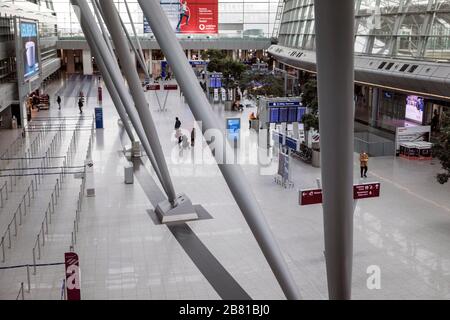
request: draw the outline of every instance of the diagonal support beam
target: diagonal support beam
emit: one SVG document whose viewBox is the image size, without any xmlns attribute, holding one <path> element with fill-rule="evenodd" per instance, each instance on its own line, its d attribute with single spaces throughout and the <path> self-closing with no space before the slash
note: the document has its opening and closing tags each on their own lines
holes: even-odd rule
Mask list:
<svg viewBox="0 0 450 320">
<path fill-rule="evenodd" d="M 140 41 L 138 37 L 134 23 L 132 17 L 128 4 L 126 0 L 124 0 L 124 2 L 127 12 L 130 22 L 133 32 L 136 43 L 137 43 L 138 49 L 141 59 L 143 62 L 146 68 L 148 68 L 147 64 L 145 63 L 145 59 Z M 149 77 L 148 73 L 145 74 Z"/>
<path fill-rule="evenodd" d="M 212 111 L 209 103 L 201 88 L 180 44 L 171 28 L 169 22 L 158 1 L 154 0 L 138 0 L 143 11 L 163 52 L 174 72 L 181 88 L 196 120 L 202 122 L 202 128 L 203 132 L 209 129 L 217 129 L 221 127 Z M 214 152 L 219 167 L 245 219 L 257 241 L 286 297 L 290 299 L 299 299 L 300 295 L 282 254 L 276 242 L 262 211 L 240 166 L 236 164 L 223 164 Z"/>
<path fill-rule="evenodd" d="M 168 189 L 168 199 L 173 208 L 177 206 L 177 197 L 171 179 L 162 148 L 158 138 L 158 133 L 147 103 L 135 65 L 130 56 L 126 38 L 120 23 L 121 20 L 114 4 L 111 0 L 101 0 L 100 5 L 105 23 L 110 33 L 118 56 L 120 60 L 125 77 L 127 81 L 147 138 L 150 144 L 165 184 Z M 86 0 L 78 0 L 78 3 L 86 3 Z"/>
<path fill-rule="evenodd" d="M 95 58 L 99 63 L 99 67 L 104 67 L 101 71 L 106 83 L 110 76 L 112 83 L 108 89 L 109 92 L 117 92 L 133 125 L 154 170 L 166 194 L 168 194 L 169 190 L 164 180 L 142 126 L 134 108 L 127 90 L 124 85 L 122 76 L 116 62 L 108 48 L 105 41 L 100 36 L 101 32 L 97 27 L 85 0 L 80 8 L 78 0 L 72 0 L 71 2 L 79 20 L 87 41 L 93 51 Z M 126 117 L 122 120 L 124 125 L 129 122 Z M 89 10 L 87 13 L 85 10 Z"/>
</svg>

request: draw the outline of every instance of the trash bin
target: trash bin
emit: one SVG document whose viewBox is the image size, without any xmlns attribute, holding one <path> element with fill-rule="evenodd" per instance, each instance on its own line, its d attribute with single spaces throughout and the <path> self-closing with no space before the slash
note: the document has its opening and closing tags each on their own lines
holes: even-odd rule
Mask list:
<svg viewBox="0 0 450 320">
<path fill-rule="evenodd" d="M 134 180 L 133 167 L 132 165 L 128 165 L 124 167 L 124 180 L 125 184 L 133 184 Z"/>
<path fill-rule="evenodd" d="M 320 166 L 320 147 L 319 143 L 315 142 L 313 143 L 312 144 L 312 163 L 311 163 L 313 167 L 315 167 L 319 168 Z"/>
<path fill-rule="evenodd" d="M 312 166 L 315 167 L 319 168 L 320 166 L 320 151 L 318 150 L 312 150 Z"/>
</svg>

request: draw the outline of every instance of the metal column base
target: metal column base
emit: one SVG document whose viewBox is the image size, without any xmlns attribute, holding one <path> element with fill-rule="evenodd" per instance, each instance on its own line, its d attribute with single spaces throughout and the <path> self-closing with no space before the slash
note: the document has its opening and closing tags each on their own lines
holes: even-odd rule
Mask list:
<svg viewBox="0 0 450 320">
<path fill-rule="evenodd" d="M 195 220 L 199 218 L 194 208 L 190 199 L 183 193 L 177 195 L 177 206 L 173 208 L 168 200 L 164 200 L 158 204 L 155 211 L 161 223 L 176 222 L 180 222 L 188 220 Z"/>
<path fill-rule="evenodd" d="M 133 158 L 137 158 L 141 157 L 141 146 L 139 141 L 134 141 L 133 143 L 132 141 L 131 156 Z"/>
</svg>

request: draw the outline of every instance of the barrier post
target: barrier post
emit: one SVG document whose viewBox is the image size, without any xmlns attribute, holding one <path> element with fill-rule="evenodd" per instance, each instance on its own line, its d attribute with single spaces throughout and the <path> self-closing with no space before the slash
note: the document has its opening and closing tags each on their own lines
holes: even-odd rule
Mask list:
<svg viewBox="0 0 450 320">
<path fill-rule="evenodd" d="M 28 289 L 28 293 L 30 293 L 31 289 L 30 277 L 30 273 L 29 266 L 27 263 L 27 277 Z"/>
</svg>

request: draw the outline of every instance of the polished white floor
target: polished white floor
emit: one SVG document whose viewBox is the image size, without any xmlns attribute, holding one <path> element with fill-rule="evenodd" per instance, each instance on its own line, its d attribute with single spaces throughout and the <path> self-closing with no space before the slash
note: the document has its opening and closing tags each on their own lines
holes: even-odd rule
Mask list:
<svg viewBox="0 0 450 320">
<path fill-rule="evenodd" d="M 124 145 L 129 144 L 109 97 L 104 89 L 104 129 L 96 131 L 93 150 L 96 196 L 84 199 L 75 252 L 79 253 L 81 268 L 81 292 L 83 299 L 220 299 L 218 294 L 165 225 L 155 225 L 147 212 L 152 206 L 138 180 L 130 185 L 124 184 L 123 167 L 128 163 L 122 152 Z M 356 208 L 354 226 L 353 299 L 450 299 L 450 184 L 440 186 L 434 178 L 440 167 L 437 161 L 416 162 L 390 157 L 370 158 L 369 176 L 365 181 L 380 181 L 382 186 L 380 198 L 359 201 Z M 180 164 L 180 155 L 173 139 L 173 128 L 175 117 L 180 117 L 184 129 L 190 130 L 193 125 L 193 116 L 179 94 L 172 92 L 168 99 L 168 111 L 159 113 L 154 93 L 147 93 L 160 138 L 177 192 L 186 192 L 195 204 L 201 204 L 214 219 L 187 222 L 196 235 L 247 293 L 254 299 L 284 299 L 283 294 L 249 229 L 216 164 Z M 273 175 L 263 175 L 258 165 L 244 164 L 245 179 L 249 182 L 291 270 L 302 297 L 309 299 L 328 299 L 324 257 L 322 210 L 320 205 L 299 207 L 297 189 L 314 187 L 321 170 L 293 159 L 291 163 L 294 188 L 285 189 L 274 183 Z M 70 244 L 70 234 L 75 213 L 76 191 L 81 181 L 69 178 L 55 216 L 56 221 L 49 230 L 49 239 L 43 251 L 41 262 L 61 262 Z M 59 299 L 61 281 L 64 277 L 64 266 L 38 268 L 37 276 L 32 275 L 31 293 L 25 293 L 25 299 Z M 30 233 L 20 233 L 21 245 L 14 246 L 9 253 L 10 258 L 0 266 L 31 263 L 31 249 L 39 226 L 29 219 Z M 15 299 L 22 281 L 26 283 L 26 269 L 0 270 L 0 298 Z M 240 116 L 246 129 L 248 113 L 255 110 L 249 107 L 242 113 L 224 112 L 220 105 L 212 105 L 213 110 L 223 124 L 225 117 Z M 381 269 L 381 289 L 367 288 L 368 267 L 376 265 Z M 60 112 L 54 108 L 39 115 L 76 115 L 78 111 L 74 103 L 67 103 Z M 92 115 L 96 100 L 91 98 L 84 114 Z M 359 181 L 359 166 L 355 155 L 355 182 Z M 11 139 L 1 131 L 0 138 L 2 146 Z M 55 92 L 60 84 L 53 84 L 49 89 Z M 253 144 L 247 156 L 257 149 Z M 0 232 L 6 229 L 2 221 Z M 85 143 L 88 139 L 87 135 L 81 138 Z M 41 203 L 49 202 L 45 196 Z M 149 171 L 155 176 L 145 160 Z M 212 158 L 206 153 L 206 159 Z"/>
</svg>

